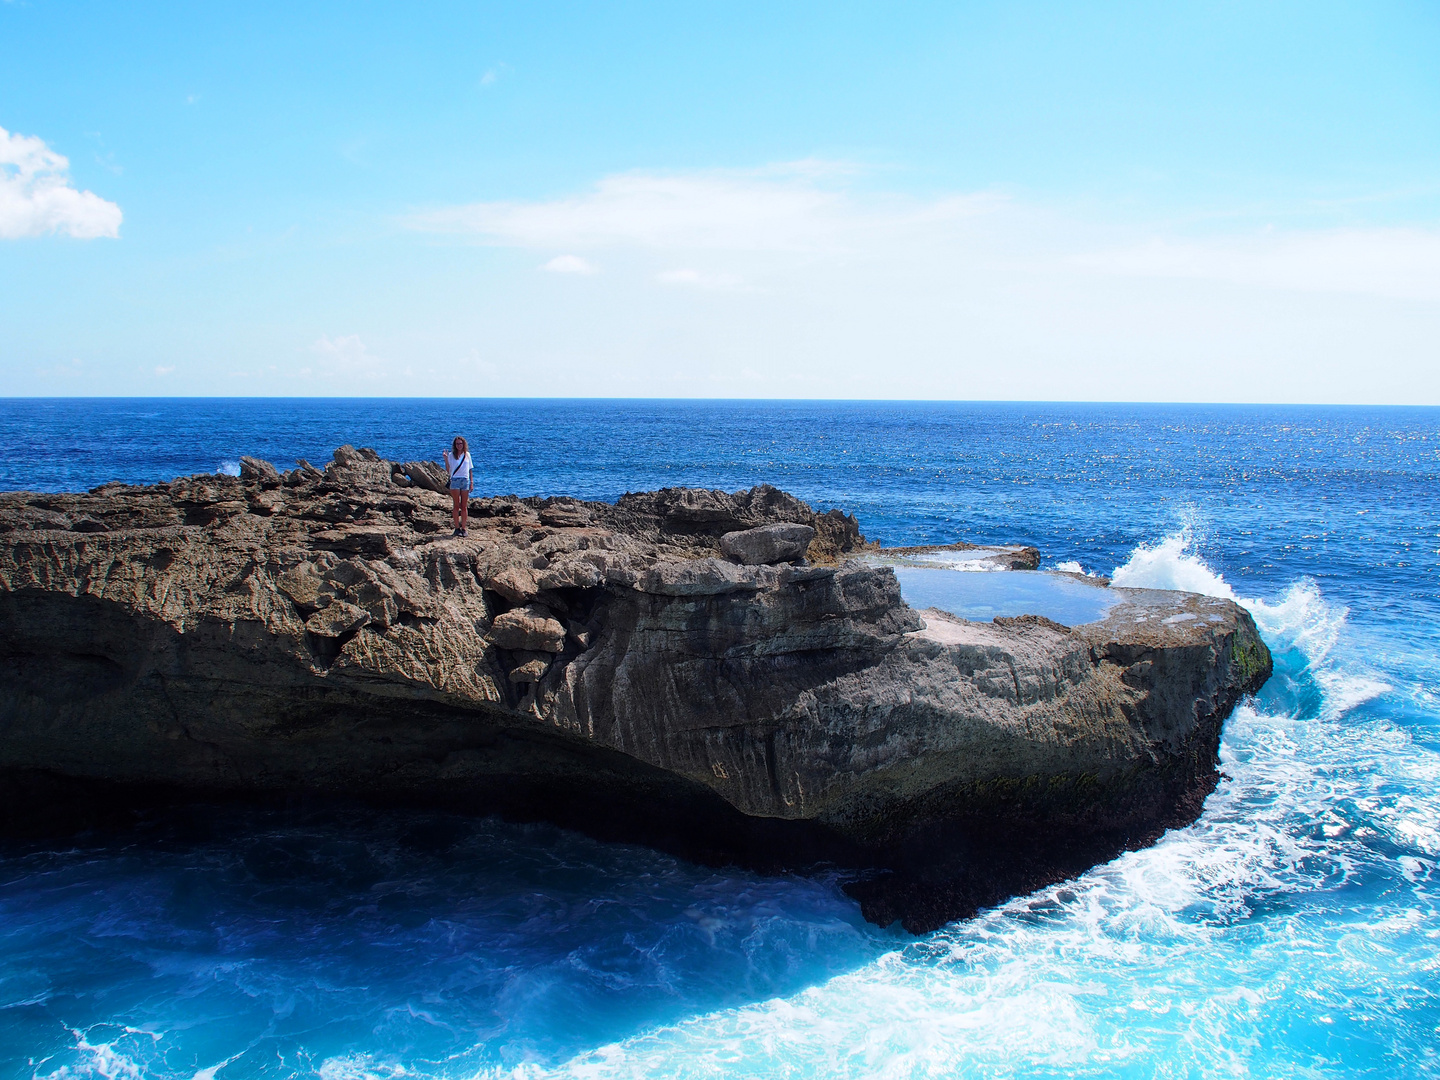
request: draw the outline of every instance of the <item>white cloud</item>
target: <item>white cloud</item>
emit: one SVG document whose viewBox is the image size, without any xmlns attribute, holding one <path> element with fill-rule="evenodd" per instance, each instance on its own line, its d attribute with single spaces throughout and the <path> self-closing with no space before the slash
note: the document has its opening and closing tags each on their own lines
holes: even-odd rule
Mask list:
<svg viewBox="0 0 1440 1080">
<path fill-rule="evenodd" d="M 389 375 L 389 363 L 371 352 L 358 334 L 333 337 L 322 335 L 309 349 L 318 359 L 314 366 L 302 368 L 296 373 L 305 377 L 314 374 L 335 382 L 333 393 L 344 396 L 347 392 L 346 380 L 376 381 Z"/>
<path fill-rule="evenodd" d="M 812 252 L 841 250 L 863 243 L 870 233 L 920 228 L 981 214 L 1004 202 L 992 193 L 970 194 L 925 201 L 896 198 L 862 201 L 823 183 L 847 172 L 810 161 L 745 171 L 715 171 L 681 174 L 623 174 L 602 179 L 591 192 L 571 198 L 540 202 L 496 201 L 439 209 L 411 217 L 407 224 L 422 231 L 472 235 L 492 244 L 522 247 L 596 248 L 619 245 L 661 249 Z"/>
<path fill-rule="evenodd" d="M 1260 288 L 1364 294 L 1424 300 L 1440 299 L 1440 232 L 1415 228 L 1274 230 L 1198 238 L 1177 235 L 1141 237 L 1133 227 L 1073 219 L 988 192 L 948 194 L 929 198 L 855 192 L 843 186 L 855 171 L 824 163 L 798 162 L 757 169 L 668 174 L 627 173 L 604 178 L 586 193 L 558 200 L 482 202 L 431 211 L 408 219 L 412 229 L 472 236 L 497 246 L 837 257 L 853 260 L 898 258 L 913 264 L 928 264 L 939 277 L 963 268 L 994 269 L 995 260 L 1042 265 L 1087 277 L 1114 275 L 1223 281 Z M 681 267 L 656 270 L 652 276 L 663 284 L 732 289 L 745 283 L 746 274 Z M 590 273 L 596 268 L 580 255 L 566 253 L 543 265 L 553 272 Z"/>
<path fill-rule="evenodd" d="M 1254 235 L 1198 240 L 1157 238 L 1140 245 L 1077 256 L 1077 265 L 1112 273 L 1136 276 L 1206 279 L 1271 289 L 1366 294 L 1404 299 L 1440 300 L 1440 231 L 1394 228 L 1344 228 L 1290 232 L 1269 229 Z"/>
<path fill-rule="evenodd" d="M 551 272 L 569 274 L 592 275 L 598 272 L 598 268 L 586 260 L 577 255 L 560 255 L 543 264 L 541 269 Z"/>
<path fill-rule="evenodd" d="M 820 163 L 793 163 L 764 169 L 610 176 L 567 198 L 468 204 L 413 217 L 410 227 L 550 256 L 605 268 L 594 289 L 554 291 L 523 275 L 505 282 L 505 299 L 462 333 L 482 333 L 497 367 L 494 394 L 535 393 L 534 370 L 544 369 L 551 392 L 578 395 L 885 397 L 977 399 L 1440 402 L 1440 377 L 1432 344 L 1440 338 L 1440 232 L 1424 222 L 1408 228 L 1194 228 L 1083 213 L 989 192 L 916 196 L 873 190 L 873 179 Z M 727 292 L 724 305 L 707 302 L 706 290 Z"/>
<path fill-rule="evenodd" d="M 154 375 L 162 377 L 170 374 L 175 371 L 175 365 L 157 365 L 154 369 Z"/>
<path fill-rule="evenodd" d="M 68 174 L 69 162 L 65 157 L 53 151 L 38 137 L 13 134 L 0 127 L 0 240 L 63 233 L 82 239 L 117 237 L 122 215 L 120 208 L 89 191 L 79 191 L 71 185 Z"/>
</svg>

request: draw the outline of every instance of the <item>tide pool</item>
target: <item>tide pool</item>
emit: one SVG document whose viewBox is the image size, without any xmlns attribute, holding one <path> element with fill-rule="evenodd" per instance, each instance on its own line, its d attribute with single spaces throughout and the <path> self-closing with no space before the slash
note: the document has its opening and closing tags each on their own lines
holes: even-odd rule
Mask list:
<svg viewBox="0 0 1440 1080">
<path fill-rule="evenodd" d="M 818 504 L 859 512 L 866 534 L 892 546 L 956 541 L 1035 544 L 1046 561 L 1111 576 L 1118 587 L 1186 589 L 1235 599 L 1250 609 L 1276 657 L 1275 678 L 1225 724 L 1220 783 L 1197 823 L 1075 879 L 920 938 L 867 925 L 834 881 L 699 868 L 638 848 L 601 844 L 547 827 L 296 801 L 270 807 L 203 805 L 152 815 L 131 831 L 0 850 L 0 1077 L 162 1078 L 1370 1076 L 1440 1076 L 1440 525 L 1440 410 L 755 403 L 494 403 L 25 402 L 0 404 L 0 470 L 9 486 L 61 487 L 211 469 L 255 450 L 283 465 L 346 440 L 412 459 L 457 429 L 482 433 L 483 489 L 605 497 L 666 482 L 729 488 L 770 480 Z M 93 452 L 80 463 L 43 449 L 82 428 Z M 954 579 L 1013 576 L 938 570 Z"/>
<path fill-rule="evenodd" d="M 1076 580 L 1066 575 L 1041 571 L 1005 571 L 981 572 L 901 566 L 894 569 L 903 595 L 912 608 L 934 607 L 971 621 L 984 621 L 1027 614 L 1041 615 L 1068 627 L 1102 620 L 1122 598 L 1104 587 Z"/>
</svg>

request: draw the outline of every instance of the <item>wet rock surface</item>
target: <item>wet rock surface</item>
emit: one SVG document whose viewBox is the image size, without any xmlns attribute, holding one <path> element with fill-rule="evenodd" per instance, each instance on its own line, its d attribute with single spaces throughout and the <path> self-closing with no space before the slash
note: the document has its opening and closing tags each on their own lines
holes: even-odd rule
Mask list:
<svg viewBox="0 0 1440 1080">
<path fill-rule="evenodd" d="M 1193 819 L 1214 783 L 1220 724 L 1238 699 L 1268 678 L 1271 660 L 1247 613 L 1231 603 L 1188 594 L 1128 591 L 1104 622 L 1071 629 L 1033 616 L 978 624 L 906 606 L 891 568 L 853 557 L 871 551 L 852 516 L 815 510 L 772 486 L 736 493 L 675 489 L 626 495 L 612 504 L 567 499 L 475 498 L 468 538 L 453 537 L 439 470 L 343 446 L 323 470 L 304 462 L 290 472 L 247 458 L 240 477 L 194 476 L 144 488 L 112 483 L 79 495 L 0 494 L 0 668 L 7 691 L 0 709 L 0 810 L 10 833 L 65 827 L 154 798 L 280 793 L 434 803 L 568 825 L 604 838 L 643 842 L 699 860 L 772 870 L 843 866 L 868 918 L 920 931 L 1076 872 Z M 1029 548 L 986 549 L 1033 567 Z M 735 533 L 768 539 L 736 547 Z"/>
</svg>

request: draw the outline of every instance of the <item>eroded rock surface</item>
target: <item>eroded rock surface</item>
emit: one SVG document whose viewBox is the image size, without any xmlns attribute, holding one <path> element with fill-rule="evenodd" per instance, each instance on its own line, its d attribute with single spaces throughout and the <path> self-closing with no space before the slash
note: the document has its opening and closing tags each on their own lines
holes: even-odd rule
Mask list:
<svg viewBox="0 0 1440 1080">
<path fill-rule="evenodd" d="M 822 862 L 852 869 L 866 917 L 921 930 L 1078 871 L 1194 818 L 1214 783 L 1220 724 L 1236 701 L 1268 677 L 1271 660 L 1248 615 L 1234 604 L 1187 594 L 1129 592 L 1104 623 L 1071 629 L 1034 617 L 977 624 L 905 605 L 892 570 L 849 557 L 868 548 L 853 517 L 823 513 L 770 486 L 733 494 L 682 489 L 626 495 L 612 505 L 568 499 L 476 498 L 468 538 L 451 537 L 449 500 L 431 469 L 343 446 L 323 471 L 307 463 L 287 473 L 245 458 L 241 477 L 195 476 L 145 488 L 110 484 L 83 495 L 0 494 L 0 662 L 7 691 L 0 707 L 0 801 L 13 831 L 88 793 L 119 801 L 141 792 L 307 792 L 433 802 L 567 824 L 603 837 L 642 841 L 701 860 L 800 870 Z M 772 535 L 760 559 L 733 534 Z"/>
</svg>

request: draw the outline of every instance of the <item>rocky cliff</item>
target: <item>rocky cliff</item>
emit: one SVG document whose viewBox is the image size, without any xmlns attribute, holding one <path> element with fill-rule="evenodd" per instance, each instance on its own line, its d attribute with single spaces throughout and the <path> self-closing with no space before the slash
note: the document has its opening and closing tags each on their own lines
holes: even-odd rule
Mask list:
<svg viewBox="0 0 1440 1080">
<path fill-rule="evenodd" d="M 701 860 L 774 868 L 842 867 L 868 918 L 920 930 L 1070 874 L 1193 819 L 1214 783 L 1220 724 L 1238 699 L 1268 678 L 1271 660 L 1249 616 L 1234 604 L 1189 594 L 1128 591 L 1104 622 L 1070 629 L 1033 616 L 980 624 L 906 606 L 891 570 L 847 557 L 867 547 L 854 519 L 764 486 L 736 494 L 679 489 L 624 496 L 613 505 L 565 499 L 475 499 L 468 538 L 454 537 L 435 468 L 344 446 L 324 470 L 305 464 L 287 474 L 248 458 L 241 478 L 198 476 L 144 488 L 112 484 L 77 495 L 0 494 L 0 663 L 7 692 L 0 707 L 0 805 L 12 831 L 65 818 L 66 807 L 179 793 L 301 792 L 432 802 L 565 824 L 604 837 L 640 841 Z M 1024 549 L 1005 549 L 1004 565 L 1033 565 Z"/>
</svg>

